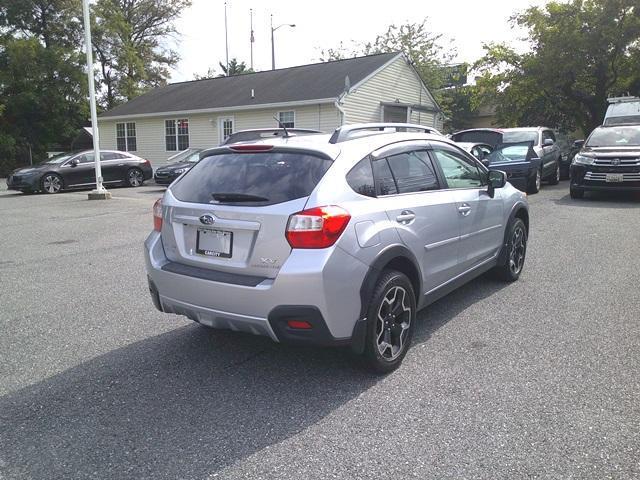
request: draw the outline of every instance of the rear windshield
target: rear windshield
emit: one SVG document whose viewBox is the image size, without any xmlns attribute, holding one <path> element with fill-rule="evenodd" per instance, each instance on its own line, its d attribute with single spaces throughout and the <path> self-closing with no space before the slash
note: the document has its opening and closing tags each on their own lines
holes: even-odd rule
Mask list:
<svg viewBox="0 0 640 480">
<path fill-rule="evenodd" d="M 529 154 L 530 142 L 508 145 L 501 145 L 487 157 L 490 163 L 517 162 L 526 160 Z"/>
<path fill-rule="evenodd" d="M 175 197 L 184 202 L 258 206 L 275 204 L 285 202 L 310 195 L 331 164 L 330 160 L 308 154 L 288 152 L 267 152 L 263 153 L 228 153 L 215 155 L 204 158 L 198 163 L 170 188 Z"/>
<path fill-rule="evenodd" d="M 482 143 L 488 144 L 495 147 L 495 146 L 502 141 L 502 134 L 498 132 L 482 130 L 462 132 L 453 135 L 452 138 L 455 142 Z"/>
</svg>

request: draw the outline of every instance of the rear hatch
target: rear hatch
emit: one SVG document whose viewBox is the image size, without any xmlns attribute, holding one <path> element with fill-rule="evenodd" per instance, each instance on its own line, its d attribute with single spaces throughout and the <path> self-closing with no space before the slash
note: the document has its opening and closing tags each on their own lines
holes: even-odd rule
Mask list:
<svg viewBox="0 0 640 480">
<path fill-rule="evenodd" d="M 162 235 L 165 252 L 169 260 L 186 265 L 235 274 L 274 278 L 291 251 L 285 233 L 289 216 L 303 209 L 309 196 L 332 163 L 331 159 L 319 154 L 287 148 L 259 145 L 250 150 L 248 145 L 214 150 L 211 155 L 204 158 L 170 187 L 163 200 L 165 211 Z"/>
</svg>

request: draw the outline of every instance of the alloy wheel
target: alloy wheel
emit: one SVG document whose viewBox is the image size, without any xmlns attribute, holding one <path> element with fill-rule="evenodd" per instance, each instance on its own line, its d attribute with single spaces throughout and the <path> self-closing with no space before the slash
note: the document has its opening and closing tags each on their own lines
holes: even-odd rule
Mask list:
<svg viewBox="0 0 640 480">
<path fill-rule="evenodd" d="M 143 181 L 143 174 L 139 170 L 133 169 L 128 172 L 129 185 L 133 187 L 137 187 L 141 185 Z"/>
<path fill-rule="evenodd" d="M 526 235 L 524 229 L 521 225 L 517 225 L 513 232 L 509 257 L 509 267 L 513 275 L 519 275 L 523 267 L 526 249 Z"/>
<path fill-rule="evenodd" d="M 59 177 L 55 175 L 47 175 L 43 180 L 43 188 L 46 192 L 51 194 L 58 193 L 61 189 L 62 185 L 61 181 Z"/>
<path fill-rule="evenodd" d="M 541 173 L 539 169 L 536 173 L 536 178 L 535 180 L 536 190 L 540 191 L 542 179 L 541 177 Z"/>
<path fill-rule="evenodd" d="M 556 182 L 560 182 L 561 178 L 561 174 L 560 167 L 561 166 L 557 165 L 556 172 Z"/>
<path fill-rule="evenodd" d="M 395 286 L 388 290 L 383 299 L 378 310 L 376 329 L 376 341 L 379 354 L 387 361 L 395 360 L 403 352 L 409 331 L 412 315 L 411 307 L 406 305 L 409 295 L 403 287 Z"/>
</svg>

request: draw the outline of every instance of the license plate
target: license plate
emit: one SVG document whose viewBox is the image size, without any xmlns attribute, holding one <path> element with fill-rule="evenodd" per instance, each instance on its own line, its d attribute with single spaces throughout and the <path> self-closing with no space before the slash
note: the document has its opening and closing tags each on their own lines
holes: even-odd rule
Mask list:
<svg viewBox="0 0 640 480">
<path fill-rule="evenodd" d="M 608 183 L 612 183 L 623 182 L 624 176 L 623 178 L 623 174 L 606 174 L 606 182 Z"/>
<path fill-rule="evenodd" d="M 201 255 L 216 257 L 229 258 L 232 256 L 233 232 L 201 228 L 198 227 L 196 243 L 196 252 Z"/>
</svg>

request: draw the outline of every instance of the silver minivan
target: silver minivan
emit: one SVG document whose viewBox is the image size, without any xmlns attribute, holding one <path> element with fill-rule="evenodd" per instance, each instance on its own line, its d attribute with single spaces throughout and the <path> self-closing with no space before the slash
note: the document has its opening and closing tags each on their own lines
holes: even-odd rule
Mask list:
<svg viewBox="0 0 640 480">
<path fill-rule="evenodd" d="M 229 329 L 267 336 L 275 341 L 328 346 L 349 346 L 377 371 L 388 372 L 399 366 L 410 344 L 418 310 L 476 276 L 491 269 L 507 282 L 517 280 L 524 266 L 529 226 L 527 196 L 507 183 L 504 172 L 491 171 L 452 142 L 427 127 L 401 124 L 363 124 L 340 127 L 331 135 L 285 137 L 220 147 L 203 152 L 200 162 L 171 185 L 154 207 L 154 228 L 144 244 L 151 297 L 159 310 L 185 316 L 208 327 Z"/>
</svg>

